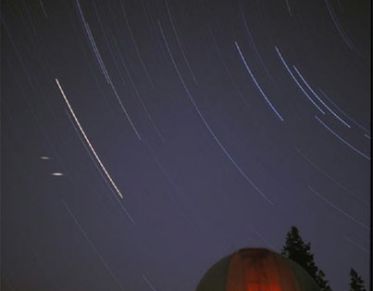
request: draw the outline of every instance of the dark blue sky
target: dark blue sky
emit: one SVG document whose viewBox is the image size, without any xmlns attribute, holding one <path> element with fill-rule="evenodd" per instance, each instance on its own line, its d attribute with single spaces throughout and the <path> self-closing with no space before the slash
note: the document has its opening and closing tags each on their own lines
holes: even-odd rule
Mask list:
<svg viewBox="0 0 373 291">
<path fill-rule="evenodd" d="M 370 99 L 371 59 L 370 2 L 340 0 L 294 1 L 290 0 L 240 1 L 173 1 L 169 0 L 85 1 L 2 0 L 1 20 L 2 30 L 1 56 L 2 124 L 1 283 L 2 290 L 79 290 L 184 291 L 193 290 L 206 270 L 219 259 L 242 247 L 264 247 L 280 251 L 290 226 L 297 225 L 305 241 L 310 241 L 316 263 L 325 273 L 333 290 L 348 290 L 349 271 L 352 266 L 369 284 L 370 232 Z"/>
</svg>

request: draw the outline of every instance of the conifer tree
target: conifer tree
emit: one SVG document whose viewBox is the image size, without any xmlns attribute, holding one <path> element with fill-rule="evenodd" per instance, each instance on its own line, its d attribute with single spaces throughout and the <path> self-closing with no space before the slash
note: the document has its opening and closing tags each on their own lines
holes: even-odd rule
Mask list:
<svg viewBox="0 0 373 291">
<path fill-rule="evenodd" d="M 353 268 L 351 268 L 350 273 L 350 291 L 366 291 L 365 286 L 364 288 L 364 283 L 362 279 Z"/>
<path fill-rule="evenodd" d="M 323 271 L 318 268 L 315 264 L 314 260 L 314 256 L 311 252 L 311 243 L 305 243 L 301 237 L 298 229 L 294 226 L 292 226 L 286 237 L 286 241 L 281 254 L 290 259 L 294 261 L 304 268 L 315 281 L 319 286 L 321 291 L 331 291 L 330 287 L 327 280 L 325 279 L 325 275 Z"/>
</svg>

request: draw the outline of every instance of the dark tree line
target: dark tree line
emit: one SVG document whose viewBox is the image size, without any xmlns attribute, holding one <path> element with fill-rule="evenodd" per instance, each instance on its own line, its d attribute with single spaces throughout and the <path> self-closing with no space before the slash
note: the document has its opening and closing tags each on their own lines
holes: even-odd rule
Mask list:
<svg viewBox="0 0 373 291">
<path fill-rule="evenodd" d="M 296 262 L 305 269 L 318 285 L 321 291 L 332 291 L 331 287 L 326 279 L 325 274 L 320 268 L 315 265 L 314 256 L 311 252 L 311 243 L 305 243 L 301 237 L 298 229 L 293 225 L 290 230 L 287 234 L 285 244 L 282 250 L 281 254 L 290 259 Z M 350 274 L 350 282 L 349 291 L 366 291 L 363 280 L 354 269 L 351 269 Z"/>
</svg>

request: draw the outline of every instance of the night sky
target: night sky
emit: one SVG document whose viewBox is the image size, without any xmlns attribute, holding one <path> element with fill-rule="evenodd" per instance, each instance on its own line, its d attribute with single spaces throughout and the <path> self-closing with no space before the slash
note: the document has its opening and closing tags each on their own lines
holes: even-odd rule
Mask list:
<svg viewBox="0 0 373 291">
<path fill-rule="evenodd" d="M 78 290 L 193 291 L 206 270 L 219 259 L 242 247 L 265 247 L 280 252 L 291 225 L 296 225 L 305 241 L 310 241 L 316 263 L 325 273 L 334 291 L 348 290 L 349 272 L 352 266 L 369 285 L 370 231 L 370 95 L 371 61 L 370 1 L 334 0 L 295 1 L 291 0 L 121 0 L 66 0 L 3 0 L 1 15 L 1 81 L 2 109 L 1 286 L 3 290 Z"/>
</svg>

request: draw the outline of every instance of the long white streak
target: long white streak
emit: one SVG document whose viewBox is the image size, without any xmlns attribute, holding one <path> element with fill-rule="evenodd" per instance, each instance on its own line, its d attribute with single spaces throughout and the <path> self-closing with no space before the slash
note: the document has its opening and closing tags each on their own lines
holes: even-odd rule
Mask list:
<svg viewBox="0 0 373 291">
<path fill-rule="evenodd" d="M 359 244 L 349 238 L 350 237 L 345 236 L 344 239 L 349 242 L 353 245 L 361 250 L 366 253 L 369 253 L 369 250 L 365 248 Z"/>
<path fill-rule="evenodd" d="M 319 92 L 321 92 L 321 93 L 325 99 L 327 99 L 329 103 L 331 103 L 343 116 L 347 119 L 365 132 L 369 132 L 369 130 L 368 129 L 357 122 L 347 114 L 334 102 L 331 99 L 323 90 L 319 88 Z"/>
<path fill-rule="evenodd" d="M 74 222 L 83 236 L 89 244 L 98 257 L 101 262 L 112 278 L 115 282 L 120 288 L 120 290 L 123 290 L 123 288 L 117 277 L 114 274 L 109 266 L 106 261 L 96 247 L 93 242 L 89 237 L 85 230 L 84 230 L 82 226 L 65 201 L 62 201 L 63 204 L 65 208 L 68 213 L 72 218 Z"/>
<path fill-rule="evenodd" d="M 349 214 L 324 197 L 310 186 L 308 186 L 309 190 L 315 195 L 325 202 L 331 207 L 339 212 L 351 220 L 365 229 L 369 230 L 370 229 L 368 226 L 361 222 L 357 220 Z"/>
<path fill-rule="evenodd" d="M 158 21 L 159 28 L 164 42 L 170 58 L 176 71 L 180 81 L 189 99 L 196 111 L 202 122 L 213 138 L 225 155 L 232 163 L 242 176 L 267 202 L 273 205 L 273 203 L 256 185 L 247 175 L 240 167 L 220 141 L 204 117 L 199 108 L 184 80 L 181 73 L 178 68 L 174 58 L 169 47 L 168 43 L 161 25 L 160 21 Z"/>
<path fill-rule="evenodd" d="M 130 124 L 138 139 L 141 140 L 141 137 L 133 122 L 122 101 L 114 85 L 106 68 L 105 64 L 97 47 L 93 35 L 91 31 L 88 23 L 85 19 L 83 12 L 81 8 L 79 0 L 76 0 L 76 1 L 80 15 L 82 21 L 86 32 L 97 60 L 100 66 L 101 70 L 105 77 L 106 81 L 110 86 L 121 108 Z"/>
<path fill-rule="evenodd" d="M 93 155 L 87 146 L 87 145 L 84 141 L 80 132 L 73 120 L 71 113 L 70 113 L 66 109 L 66 113 L 77 135 L 89 157 L 96 168 L 103 179 L 103 180 L 112 194 L 119 204 L 120 207 L 123 212 L 128 218 L 134 226 L 136 224 L 133 218 L 126 208 L 123 206 L 117 194 L 113 189 L 108 179 L 104 176 L 103 172 L 100 168 Z"/>
<path fill-rule="evenodd" d="M 283 117 L 280 114 L 272 104 L 267 96 L 264 92 L 261 87 L 257 81 L 248 64 L 244 56 L 243 55 L 241 50 L 237 42 L 235 40 L 235 45 L 238 52 L 245 67 L 252 79 L 257 88 L 268 104 L 273 111 L 281 121 L 284 121 Z"/>
<path fill-rule="evenodd" d="M 121 192 L 113 180 L 110 175 L 101 161 L 89 139 L 75 114 L 75 113 L 59 82 L 59 81 L 56 77 L 55 81 L 61 93 L 68 108 L 78 127 L 80 132 L 81 133 L 90 149 L 96 160 L 99 164 L 102 170 L 119 196 L 119 197 L 123 199 L 123 196 Z"/>
<path fill-rule="evenodd" d="M 365 137 L 370 140 L 371 138 L 372 137 L 367 134 L 364 134 L 364 138 Z"/>
<path fill-rule="evenodd" d="M 316 170 L 322 174 L 337 185 L 340 188 L 350 195 L 349 196 L 357 200 L 363 205 L 367 208 L 369 208 L 369 202 L 365 201 L 357 196 L 357 195 L 343 185 L 331 176 L 317 165 L 310 159 L 298 148 L 296 148 L 297 153 L 311 166 Z"/>
<path fill-rule="evenodd" d="M 313 89 L 295 65 L 293 65 L 293 67 L 296 72 L 303 82 L 311 92 L 324 107 L 337 118 L 340 122 L 346 126 L 346 127 L 351 128 L 351 126 L 347 123 L 334 112 L 321 98 Z"/>
<path fill-rule="evenodd" d="M 175 25 L 167 0 L 165 0 L 167 13 L 170 20 L 171 25 L 173 29 L 174 33 L 176 37 L 177 42 L 182 54 L 184 60 L 190 72 L 195 83 L 198 85 L 198 83 L 195 75 L 192 69 L 189 61 L 187 57 L 186 56 L 184 49 Z"/>
<path fill-rule="evenodd" d="M 339 139 L 337 140 L 339 140 L 350 148 L 357 153 L 368 160 L 372 159 L 371 158 L 356 148 L 341 137 L 329 127 L 317 116 L 314 117 L 331 133 L 336 137 Z"/>
<path fill-rule="evenodd" d="M 282 63 L 296 84 L 301 90 L 304 94 L 315 107 L 323 114 L 325 114 L 325 113 L 315 102 L 309 95 L 302 86 L 294 75 L 293 73 L 286 62 L 277 46 L 275 46 L 275 49 Z"/>
</svg>

